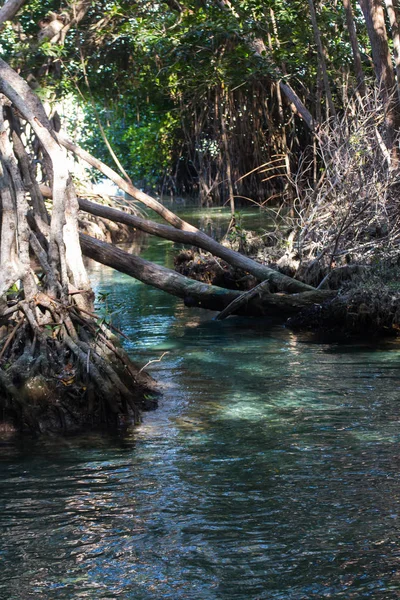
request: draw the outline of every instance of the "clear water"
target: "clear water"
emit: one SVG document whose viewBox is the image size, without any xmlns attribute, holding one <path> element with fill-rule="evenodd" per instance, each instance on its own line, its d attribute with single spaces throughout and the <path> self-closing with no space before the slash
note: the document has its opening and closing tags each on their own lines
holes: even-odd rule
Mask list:
<svg viewBox="0 0 400 600">
<path fill-rule="evenodd" d="M 398 343 L 388 342 L 378 345 L 322 344 L 294 334 L 266 320 L 236 319 L 214 322 L 210 313 L 185 309 L 179 301 L 103 267 L 92 270 L 97 290 L 110 293 L 107 303 L 115 321 L 132 340 L 128 345 L 141 365 L 166 353 L 162 361 L 148 368 L 163 385 L 164 397 L 158 411 L 146 414 L 142 425 L 125 438 L 89 435 L 76 439 L 5 442 L 0 446 L 0 598 L 14 600 L 46 599 L 223 600 L 292 600 L 334 598 L 400 599 L 400 422 L 399 395 L 400 367 Z M 143 252 L 146 258 L 171 261 L 171 245 L 157 240 Z"/>
</svg>

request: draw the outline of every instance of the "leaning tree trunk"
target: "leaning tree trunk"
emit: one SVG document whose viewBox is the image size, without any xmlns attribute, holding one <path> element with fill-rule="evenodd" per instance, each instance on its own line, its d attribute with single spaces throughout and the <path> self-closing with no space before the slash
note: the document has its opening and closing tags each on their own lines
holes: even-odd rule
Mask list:
<svg viewBox="0 0 400 600">
<path fill-rule="evenodd" d="M 150 234 L 172 241 L 186 245 L 200 248 L 222 259 L 236 268 L 252 274 L 261 281 L 267 281 L 277 290 L 292 293 L 307 291 L 313 291 L 313 287 L 292 278 L 230 249 L 214 240 L 201 231 L 187 231 L 179 230 L 135 216 L 119 210 L 94 203 L 84 199 L 79 199 L 79 205 L 80 209 L 96 216 L 108 219 L 117 223 L 122 223 Z"/>
<path fill-rule="evenodd" d="M 250 316 L 258 316 L 262 315 L 286 317 L 297 314 L 302 310 L 323 302 L 334 297 L 336 293 L 329 290 L 313 290 L 290 295 L 271 293 L 266 282 L 262 283 L 258 289 L 251 290 L 245 295 L 242 291 L 230 290 L 196 281 L 165 267 L 157 265 L 109 244 L 95 239 L 85 234 L 80 234 L 84 254 L 98 262 L 118 270 L 147 284 L 183 299 L 188 306 L 194 306 L 216 311 L 223 311 L 236 300 L 236 304 L 229 314 L 242 314 Z M 241 300 L 244 295 L 244 301 L 247 297 L 249 301 L 245 302 Z"/>
<path fill-rule="evenodd" d="M 85 211 L 136 227 L 145 231 L 171 240 L 194 245 L 204 249 L 221 258 L 231 265 L 242 269 L 252 274 L 258 279 L 272 281 L 281 291 L 296 292 L 310 290 L 311 286 L 280 273 L 220 244 L 192 225 L 182 220 L 152 197 L 142 192 L 119 176 L 116 172 L 62 135 L 58 133 L 57 138 L 62 145 L 109 178 L 124 191 L 153 210 L 176 228 L 175 232 L 171 229 L 121 212 L 110 209 L 108 213 L 104 213 L 105 208 L 92 203 L 86 204 Z"/>
<path fill-rule="evenodd" d="M 65 150 L 60 146 L 39 100 L 24 81 L 0 58 L 0 168 L 1 234 L 0 243 L 0 417 L 23 429 L 77 429 L 83 425 L 105 422 L 117 424 L 121 415 L 129 415 L 138 421 L 138 405 L 143 396 L 143 388 L 148 382 L 138 373 L 106 327 L 97 325 L 93 309 L 93 295 L 83 262 L 77 226 L 78 202 L 68 170 Z M 52 188 L 52 204 L 49 217 L 34 176 L 34 166 L 29 158 L 34 148 L 25 149 L 22 142 L 19 124 L 22 120 L 34 133 L 41 150 L 42 171 Z M 31 256 L 36 257 L 36 264 L 32 263 Z"/>
</svg>

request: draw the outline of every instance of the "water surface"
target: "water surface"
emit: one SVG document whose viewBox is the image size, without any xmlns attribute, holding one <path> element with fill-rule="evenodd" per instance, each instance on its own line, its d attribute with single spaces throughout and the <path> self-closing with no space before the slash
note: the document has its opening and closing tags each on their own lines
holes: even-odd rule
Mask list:
<svg viewBox="0 0 400 600">
<path fill-rule="evenodd" d="M 400 509 L 399 440 L 399 349 L 397 343 L 316 343 L 306 336 L 298 336 L 267 320 L 232 318 L 222 322 L 212 321 L 213 313 L 184 308 L 180 301 L 101 266 L 92 270 L 96 288 L 107 294 L 107 310 L 132 341 L 126 345 L 141 365 L 168 352 L 161 361 L 148 368 L 163 385 L 164 396 L 158 411 L 146 414 L 142 425 L 126 437 L 87 435 L 80 438 L 3 443 L 0 449 L 0 598 L 13 600 L 46 599 L 107 599 L 292 600 L 334 598 L 400 599 L 399 513 Z M 172 244 L 155 240 L 142 254 L 147 258 L 172 264 Z"/>
</svg>

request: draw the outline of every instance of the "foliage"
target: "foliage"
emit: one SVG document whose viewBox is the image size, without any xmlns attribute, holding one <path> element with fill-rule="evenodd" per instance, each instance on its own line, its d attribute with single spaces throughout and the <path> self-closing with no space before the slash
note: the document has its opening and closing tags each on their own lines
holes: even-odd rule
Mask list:
<svg viewBox="0 0 400 600">
<path fill-rule="evenodd" d="M 20 28 L 7 26 L 2 42 L 2 50 L 14 67 L 21 67 L 24 77 L 33 74 L 47 96 L 58 97 L 73 93 L 86 104 L 86 147 L 106 159 L 109 153 L 94 124 L 98 114 L 108 138 L 124 166 L 135 180 L 153 186 L 167 173 L 174 181 L 174 190 L 200 192 L 206 202 L 227 200 L 228 159 L 235 194 L 261 202 L 283 194 L 289 195 L 288 178 L 296 168 L 299 155 L 311 139 L 300 118 L 293 116 L 289 103 L 282 99 L 277 82 L 281 77 L 288 81 L 316 119 L 321 119 L 325 110 L 317 56 L 311 25 L 304 12 L 304 4 L 298 0 L 288 3 L 281 0 L 234 0 L 230 3 L 188 0 L 154 3 L 144 0 L 133 3 L 122 0 L 93 2 L 84 20 L 68 34 L 64 47 L 37 43 L 38 21 L 50 10 L 57 12 L 68 8 L 69 4 L 55 0 L 43 2 L 33 0 L 20 14 Z M 344 26 L 343 3 L 321 3 L 316 8 L 336 106 L 342 108 L 353 93 L 352 57 Z M 285 174 L 277 168 L 268 181 L 256 173 L 243 179 L 244 174 L 282 153 L 288 155 Z M 362 46 L 366 44 L 365 29 L 360 14 L 355 13 Z M 256 55 L 252 43 L 261 39 L 266 49 Z M 222 118 L 226 123 L 227 141 L 223 143 Z M 205 144 L 214 149 L 212 153 L 203 151 Z"/>
<path fill-rule="evenodd" d="M 123 112 L 103 109 L 98 112 L 103 125 L 107 132 L 108 138 L 112 146 L 123 160 L 124 167 L 136 183 L 149 188 L 155 187 L 160 177 L 160 173 L 167 169 L 176 159 L 175 148 L 178 147 L 176 140 L 176 134 L 178 130 L 177 117 L 171 112 L 156 112 L 153 107 L 138 115 L 134 109 L 125 103 Z M 105 161 L 109 160 L 108 150 L 96 131 L 90 131 L 85 143 L 87 148 L 94 154 Z M 95 118 L 93 108 L 88 104 L 85 108 L 86 119 L 93 122 Z"/>
</svg>

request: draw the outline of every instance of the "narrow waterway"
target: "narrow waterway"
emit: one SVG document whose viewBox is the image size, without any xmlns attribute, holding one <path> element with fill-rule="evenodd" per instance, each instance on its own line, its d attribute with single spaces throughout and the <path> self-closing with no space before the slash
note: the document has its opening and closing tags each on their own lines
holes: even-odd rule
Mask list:
<svg viewBox="0 0 400 600">
<path fill-rule="evenodd" d="M 145 415 L 142 425 L 126 437 L 88 435 L 70 439 L 5 442 L 0 446 L 0 598 L 6 600 L 54 599 L 211 600 L 293 600 L 335 598 L 400 599 L 400 444 L 400 364 L 398 343 L 318 343 L 304 335 L 298 336 L 270 321 L 233 318 L 217 323 L 211 313 L 186 308 L 178 300 L 101 266 L 91 269 L 97 291 L 106 294 L 107 311 L 132 341 L 126 345 L 141 365 L 168 353 L 148 369 L 163 385 L 164 394 L 159 410 Z M 143 257 L 172 264 L 172 245 L 165 241 L 144 242 Z"/>
</svg>

